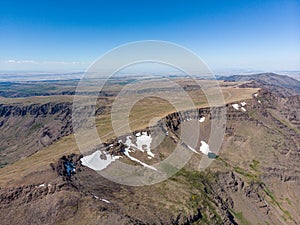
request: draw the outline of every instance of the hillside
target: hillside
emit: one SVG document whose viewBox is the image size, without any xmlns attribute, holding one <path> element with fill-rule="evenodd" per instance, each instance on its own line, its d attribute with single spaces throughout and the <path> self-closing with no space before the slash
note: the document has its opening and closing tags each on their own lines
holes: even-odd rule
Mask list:
<svg viewBox="0 0 300 225">
<path fill-rule="evenodd" d="M 259 73 L 261 74 L 245 75 L 234 75 L 226 77 L 220 77 L 217 79 L 232 82 L 238 82 L 253 81 L 250 83 L 254 83 L 254 86 L 266 87 L 266 88 L 275 92 L 276 91 L 280 91 L 286 94 L 287 95 L 295 95 L 299 94 L 300 90 L 300 81 L 291 77 L 284 75 L 280 75 L 273 73 Z"/>
<path fill-rule="evenodd" d="M 150 224 L 299 224 L 300 220 L 299 206 L 300 162 L 300 119 L 299 110 L 300 100 L 299 95 L 282 94 L 282 85 L 288 85 L 284 77 L 279 79 L 276 74 L 277 85 L 260 80 L 238 82 L 230 89 L 223 87 L 223 90 L 230 93 L 226 101 L 227 120 L 223 144 L 220 152 L 209 168 L 204 171 L 199 171 L 199 164 L 204 154 L 193 154 L 188 164 L 169 179 L 154 185 L 138 187 L 126 186 L 109 181 L 81 163 L 81 158 L 72 135 L 68 135 L 31 155 L 17 162 L 0 169 L 0 218 L 3 224 Z M 162 144 L 152 149 L 154 157 L 149 159 L 146 154 L 136 150 L 129 155 L 151 165 L 168 156 L 170 147 L 181 141 L 181 151 L 191 153 L 187 146 L 189 139 L 177 139 L 182 126 L 192 127 L 194 123 L 201 127 L 200 139 L 208 143 L 210 123 L 219 118 L 213 118 L 209 108 L 202 103 L 196 110 L 188 110 L 180 112 L 158 110 L 165 107 L 150 105 L 162 117 L 153 128 L 147 128 L 142 124 L 136 124 L 133 133 L 118 137 L 109 136 L 105 145 L 95 147 L 110 154 L 122 156 L 121 161 L 141 168 L 141 165 L 124 154 L 126 145 L 120 144 L 118 140 L 124 142 L 129 135 L 137 139 L 139 132 L 150 134 L 162 125 L 168 132 Z M 76 167 L 76 173 L 68 177 L 65 162 L 72 162 Z M 149 107 L 133 110 L 135 116 L 147 110 L 152 117 L 152 112 Z M 202 143 L 192 143 L 191 146 L 198 150 Z M 285 88 L 295 92 L 299 87 L 290 87 Z M 105 114 L 99 115 L 99 125 Z M 107 128 L 103 134 L 109 132 Z M 114 162 L 110 166 L 118 165 Z"/>
</svg>

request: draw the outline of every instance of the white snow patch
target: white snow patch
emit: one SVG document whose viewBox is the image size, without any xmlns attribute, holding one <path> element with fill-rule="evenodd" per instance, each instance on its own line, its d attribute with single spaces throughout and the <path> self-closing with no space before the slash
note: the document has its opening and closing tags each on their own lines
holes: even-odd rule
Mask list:
<svg viewBox="0 0 300 225">
<path fill-rule="evenodd" d="M 45 187 L 45 184 L 41 184 L 37 187 Z"/>
<path fill-rule="evenodd" d="M 195 149 L 188 145 L 187 144 L 188 149 L 189 149 L 194 152 L 198 154 L 199 154 Z"/>
<path fill-rule="evenodd" d="M 97 196 L 93 194 L 92 194 L 95 199 L 99 199 L 101 201 L 108 203 L 109 203 L 111 202 L 105 199 L 101 198 L 100 198 Z"/>
<path fill-rule="evenodd" d="M 246 112 L 245 111 L 247 110 L 243 107 L 241 107 L 242 111 Z"/>
<path fill-rule="evenodd" d="M 256 93 L 255 92 L 254 97 L 258 97 L 258 93 Z"/>
<path fill-rule="evenodd" d="M 145 152 L 146 151 L 149 159 L 150 159 L 155 156 L 154 155 L 151 151 L 150 146 L 152 141 L 152 137 L 145 132 L 140 133 L 140 132 L 135 135 L 137 136 L 136 145 L 132 143 L 131 136 L 127 136 L 126 139 L 125 143 L 126 147 L 124 153 L 127 157 L 133 161 L 137 162 L 144 166 L 153 170 L 157 170 L 156 168 L 145 163 L 133 157 L 128 153 L 130 152 L 134 152 L 129 148 L 133 147 L 141 151 L 141 152 Z M 94 170 L 99 171 L 104 169 L 110 164 L 114 161 L 122 157 L 123 156 L 114 156 L 107 153 L 103 153 L 99 150 L 98 150 L 93 153 L 84 157 L 81 159 L 82 165 L 86 166 Z M 104 154 L 106 157 L 106 159 L 101 159 L 100 156 Z M 123 140 L 117 140 L 120 144 Z"/>
<path fill-rule="evenodd" d="M 207 155 L 209 155 L 207 154 L 211 152 L 209 148 L 209 146 L 206 142 L 202 141 L 201 142 L 200 150 L 203 154 Z"/>
<path fill-rule="evenodd" d="M 261 104 L 261 101 L 259 99 L 258 102 L 259 103 Z"/>
<path fill-rule="evenodd" d="M 165 134 L 167 137 L 169 134 L 169 132 L 167 130 Z"/>
<path fill-rule="evenodd" d="M 107 203 L 109 203 L 111 202 L 105 199 L 101 198 L 100 200 Z"/>
<path fill-rule="evenodd" d="M 187 118 L 187 121 L 191 121 L 191 118 Z"/>
<path fill-rule="evenodd" d="M 244 106 L 246 105 L 246 102 L 241 102 L 241 105 Z"/>
<path fill-rule="evenodd" d="M 153 170 L 157 171 L 157 169 L 156 168 L 145 163 L 139 160 L 134 157 L 133 157 L 129 154 L 130 150 L 130 145 L 126 145 L 129 147 L 126 147 L 124 153 L 127 157 L 133 161 L 137 162 L 144 166 L 145 167 L 146 167 Z M 127 137 L 128 139 L 126 140 L 130 140 L 127 142 L 131 141 L 130 142 L 132 141 Z"/>
<path fill-rule="evenodd" d="M 83 165 L 92 169 L 95 170 L 99 171 L 105 169 L 109 164 L 118 159 L 122 157 L 123 156 L 113 156 L 109 154 L 105 153 L 106 159 L 101 159 L 100 157 L 102 154 L 100 150 L 98 150 L 96 151 L 90 155 L 84 156 L 86 157 L 81 158 L 82 165 Z"/>
<path fill-rule="evenodd" d="M 136 133 L 135 137 L 136 136 L 137 137 L 141 136 L 141 133 L 140 132 Z"/>
<path fill-rule="evenodd" d="M 131 147 L 133 147 L 141 151 L 141 152 L 145 152 L 146 150 L 147 155 L 151 157 L 154 157 L 154 155 L 151 151 L 151 145 L 152 139 L 151 135 L 148 135 L 147 132 L 142 132 L 141 134 L 137 136 L 136 141 L 136 146 L 133 142 L 132 144 L 131 136 L 127 136 L 126 139 L 125 145 L 126 145 L 130 148 Z M 128 152 L 133 152 L 129 149 L 128 149 Z"/>
<path fill-rule="evenodd" d="M 237 110 L 239 110 L 239 104 L 232 104 L 233 105 L 231 106 Z"/>
<path fill-rule="evenodd" d="M 136 142 L 137 146 L 136 146 L 140 151 L 144 152 L 146 149 L 147 155 L 148 153 L 148 156 L 154 157 L 154 155 L 151 151 L 151 145 L 152 139 L 151 135 L 148 135 L 147 132 L 142 132 L 142 135 L 138 137 L 137 138 Z"/>
<path fill-rule="evenodd" d="M 126 148 L 128 152 L 132 152 L 130 149 L 131 146 L 133 146 L 131 139 L 131 137 L 129 136 L 126 137 L 125 145 L 129 146 L 127 147 L 129 148 Z"/>
<path fill-rule="evenodd" d="M 200 118 L 199 121 L 200 123 L 201 121 L 201 123 L 205 121 L 205 117 L 204 116 Z"/>
</svg>

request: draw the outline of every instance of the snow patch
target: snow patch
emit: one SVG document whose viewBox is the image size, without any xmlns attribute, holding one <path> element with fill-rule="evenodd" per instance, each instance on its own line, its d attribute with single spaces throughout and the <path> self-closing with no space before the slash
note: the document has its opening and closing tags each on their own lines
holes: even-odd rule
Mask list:
<svg viewBox="0 0 300 225">
<path fill-rule="evenodd" d="M 127 157 L 133 161 L 137 162 L 144 166 L 145 167 L 146 167 L 153 170 L 157 171 L 157 169 L 156 168 L 145 163 L 139 160 L 134 157 L 133 157 L 129 154 L 130 150 L 130 145 L 126 145 L 129 147 L 126 147 L 124 153 Z M 127 137 L 127 139 L 128 141 L 129 139 L 128 144 L 130 140 L 130 142 L 131 144 L 131 140 Z"/>
<path fill-rule="evenodd" d="M 256 93 L 255 92 L 254 97 L 258 97 L 258 93 Z"/>
<path fill-rule="evenodd" d="M 106 203 L 110 203 L 111 202 L 105 199 L 101 198 L 100 200 Z"/>
<path fill-rule="evenodd" d="M 246 105 L 246 102 L 241 102 L 241 105 L 244 106 Z"/>
<path fill-rule="evenodd" d="M 132 143 L 131 136 L 127 136 L 124 144 L 127 146 L 124 151 L 124 153 L 127 157 L 133 161 L 137 162 L 146 167 L 153 170 L 157 170 L 156 168 L 145 163 L 131 156 L 129 153 L 134 151 L 136 149 L 142 152 L 146 152 L 148 156 L 148 159 L 153 159 L 154 155 L 151 151 L 151 145 L 152 139 L 151 135 L 148 135 L 147 132 L 139 132 L 135 134 L 136 138 L 136 144 Z M 115 161 L 123 156 L 114 156 L 109 154 L 105 152 L 100 152 L 102 151 L 98 150 L 93 153 L 82 158 L 81 159 L 82 165 L 83 165 L 97 171 L 103 170 L 104 169 L 114 161 Z M 103 155 L 102 156 L 107 159 L 103 159 L 99 156 Z M 123 141 L 119 139 L 118 142 L 120 143 Z M 108 145 L 111 147 L 114 145 Z M 133 149 L 130 147 L 134 147 Z"/>
<path fill-rule="evenodd" d="M 203 154 L 207 155 L 209 155 L 207 154 L 211 152 L 209 148 L 209 146 L 206 142 L 202 141 L 201 142 L 200 150 Z"/>
<path fill-rule="evenodd" d="M 92 196 L 96 199 L 99 199 L 99 197 L 95 195 Z"/>
<path fill-rule="evenodd" d="M 111 202 L 105 199 L 101 198 L 100 198 L 97 196 L 93 194 L 92 194 L 95 199 L 99 199 L 101 201 L 108 203 L 109 203 Z"/>
<path fill-rule="evenodd" d="M 144 152 L 146 149 L 146 151 L 148 155 L 149 156 L 154 157 L 154 155 L 151 151 L 151 145 L 152 139 L 151 135 L 148 135 L 147 132 L 142 132 L 142 135 L 138 137 L 137 136 L 136 145 L 137 143 L 136 147 L 141 151 Z"/>
<path fill-rule="evenodd" d="M 195 149 L 188 145 L 187 144 L 188 149 L 189 149 L 194 152 L 198 154 L 199 154 Z"/>
<path fill-rule="evenodd" d="M 83 165 L 92 169 L 95 170 L 99 171 L 104 169 L 110 164 L 114 161 L 122 157 L 123 156 L 114 156 L 107 153 L 103 153 L 99 150 L 96 151 L 90 155 L 84 156 L 86 157 L 81 158 L 82 165 Z M 104 154 L 106 157 L 106 159 L 101 159 L 100 156 Z"/>
<path fill-rule="evenodd" d="M 199 121 L 201 123 L 205 121 L 205 117 L 204 116 L 200 118 Z"/>
<path fill-rule="evenodd" d="M 232 104 L 232 107 L 237 110 L 239 110 L 239 104 Z"/>
<path fill-rule="evenodd" d="M 245 111 L 247 110 L 243 107 L 241 107 L 242 111 L 246 112 Z"/>
<path fill-rule="evenodd" d="M 128 136 L 127 135 L 125 144 L 130 148 L 130 147 L 133 147 L 143 152 L 147 151 L 146 152 L 148 156 L 153 157 L 155 156 L 154 153 L 151 152 L 151 145 L 152 139 L 151 135 L 148 135 L 147 132 L 143 132 L 137 136 L 136 141 L 136 146 L 133 142 L 132 144 L 131 136 Z M 128 149 L 128 152 L 132 152 L 130 151 L 132 150 Z"/>
<path fill-rule="evenodd" d="M 258 99 L 258 103 L 262 104 L 263 103 L 259 100 Z"/>
</svg>

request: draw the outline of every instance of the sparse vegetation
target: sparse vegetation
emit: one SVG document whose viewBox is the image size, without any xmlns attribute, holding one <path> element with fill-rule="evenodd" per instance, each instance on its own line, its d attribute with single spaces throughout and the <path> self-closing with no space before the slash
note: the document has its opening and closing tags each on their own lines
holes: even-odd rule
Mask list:
<svg viewBox="0 0 300 225">
<path fill-rule="evenodd" d="M 247 100 L 247 113 L 239 112 L 233 115 L 229 115 L 228 126 L 233 130 L 225 139 L 224 149 L 214 162 L 211 167 L 204 172 L 194 171 L 190 168 L 196 167 L 193 160 L 197 160 L 198 156 L 192 159 L 190 164 L 168 180 L 152 187 L 143 187 L 143 191 L 131 187 L 128 192 L 123 192 L 126 188 L 116 188 L 118 194 L 116 200 L 125 199 L 122 204 L 126 204 L 136 197 L 140 200 L 140 204 L 133 204 L 128 207 L 128 211 L 153 210 L 159 215 L 165 212 L 182 215 L 183 220 L 193 219 L 193 224 L 222 224 L 225 218 L 233 215 L 235 220 L 240 224 L 250 225 L 248 214 L 252 214 L 251 210 L 246 212 L 239 210 L 231 201 L 236 202 L 232 194 L 238 197 L 245 195 L 244 190 L 262 195 L 271 206 L 281 210 L 280 215 L 286 221 L 293 220 L 293 211 L 288 211 L 282 206 L 287 205 L 292 206 L 291 200 L 283 196 L 278 197 L 278 192 L 271 193 L 272 186 L 267 186 L 263 181 L 263 175 L 268 175 L 267 168 L 273 169 L 272 159 L 276 162 L 282 160 L 279 150 L 288 146 L 289 141 L 284 135 L 286 131 L 281 128 L 281 120 L 274 121 L 272 116 L 263 116 L 261 112 L 253 108 Z M 8 185 L 18 185 L 32 177 L 43 168 L 47 171 L 50 170 L 49 163 L 55 163 L 59 157 L 73 153 L 79 153 L 73 134 L 59 138 L 61 139 L 51 145 L 40 150 L 36 153 L 11 165 L 7 166 L 10 161 L 0 160 L 0 168 L 0 183 L 1 187 Z M 129 117 L 130 129 L 133 131 L 146 128 L 153 118 L 158 119 L 177 109 L 162 99 L 150 97 L 137 102 L 131 110 Z M 99 108 L 103 106 L 103 111 L 96 116 L 96 124 L 99 135 L 103 142 L 110 140 L 116 136 L 111 124 L 111 117 L 109 113 L 114 98 L 114 94 L 99 99 Z M 230 85 L 222 90 L 227 103 L 251 98 L 252 94 L 258 90 L 253 88 L 234 88 Z M 157 160 L 163 160 L 168 157 L 175 142 L 169 135 L 157 148 L 156 158 L 144 160 L 150 164 Z M 52 97 L 36 97 L 24 100 L 24 104 L 20 99 L 5 99 L 5 104 L 29 105 L 36 104 L 43 104 L 53 100 Z M 46 116 L 27 123 L 27 131 L 28 137 L 43 127 L 45 121 L 54 119 Z M 199 90 L 189 91 L 197 107 L 206 107 L 207 103 L 205 96 Z M 234 174 L 228 173 L 233 180 L 233 185 L 221 180 L 224 171 L 234 171 Z M 175 168 L 163 163 L 164 170 L 171 174 L 177 172 Z M 109 189 L 108 197 L 114 189 L 105 184 L 105 188 L 98 192 L 99 196 Z M 114 209 L 115 205 L 111 205 L 104 210 L 105 215 L 110 216 L 110 210 Z M 16 132 L 9 136 L 8 141 L 18 138 L 20 134 Z M 59 102 L 67 100 L 67 96 L 58 96 L 55 101 Z M 249 204 L 254 207 L 258 205 L 255 201 L 245 200 L 245 204 Z M 69 206 L 65 210 L 80 211 L 79 207 Z M 92 145 L 94 141 L 89 139 L 88 132 L 86 136 L 87 144 Z M 120 88 L 119 84 L 114 87 L 110 87 L 112 92 Z M 230 216 L 221 214 L 225 210 L 230 212 Z M 51 87 L 48 91 L 56 91 L 61 89 Z M 24 118 L 16 123 L 20 128 Z M 216 185 L 224 185 L 224 190 Z M 122 118 L 117 118 L 121 125 Z M 120 129 L 120 134 L 127 132 Z M 285 200 L 284 204 L 277 199 Z M 200 218 L 192 218 L 197 214 Z M 92 202 L 89 207 L 95 207 Z M 234 211 L 228 209 L 234 206 Z M 1 152 L 7 150 L 2 147 Z M 91 191 L 98 191 L 94 187 Z M 118 205 L 118 210 L 123 207 Z M 251 198 L 251 194 L 246 197 Z M 271 158 L 269 162 L 267 157 Z"/>
<path fill-rule="evenodd" d="M 232 210 L 231 211 L 234 215 L 240 222 L 242 225 L 251 225 L 251 223 L 245 219 L 244 215 L 243 217 L 243 212 L 236 212 Z"/>
<path fill-rule="evenodd" d="M 257 172 L 258 171 L 259 161 L 254 159 L 253 158 L 251 165 L 250 163 L 250 167 L 252 170 Z"/>
<path fill-rule="evenodd" d="M 38 123 L 34 124 L 32 127 L 31 125 L 30 131 L 33 131 L 39 129 L 44 125 L 40 123 Z"/>
</svg>

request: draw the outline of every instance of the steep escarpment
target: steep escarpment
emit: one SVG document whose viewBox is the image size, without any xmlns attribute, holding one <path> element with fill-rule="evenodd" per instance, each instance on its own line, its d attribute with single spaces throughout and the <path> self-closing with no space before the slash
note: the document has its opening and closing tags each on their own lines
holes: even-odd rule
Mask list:
<svg viewBox="0 0 300 225">
<path fill-rule="evenodd" d="M 0 141 L 1 145 L 0 162 L 2 166 L 12 163 L 24 157 L 31 155 L 41 148 L 49 145 L 58 140 L 62 137 L 68 135 L 72 132 L 71 119 L 71 103 L 67 102 L 54 103 L 39 104 L 32 104 L 26 105 L 16 104 L 6 105 L 4 104 L 0 105 L 0 132 L 1 136 Z"/>
<path fill-rule="evenodd" d="M 63 157 L 56 162 L 30 174 L 26 178 L 27 185 L 18 185 L 8 188 L 3 186 L 0 190 L 0 220 L 5 224 L 147 224 L 299 224 L 300 218 L 299 210 L 300 176 L 299 109 L 299 96 L 279 94 L 271 89 L 263 88 L 250 99 L 234 102 L 226 105 L 226 123 L 224 139 L 221 150 L 211 166 L 204 171 L 199 172 L 199 165 L 202 155 L 195 154 L 186 166 L 169 179 L 155 185 L 138 187 L 132 187 L 119 184 L 106 180 L 94 171 L 82 165 L 80 160 L 81 156 L 73 155 Z M 163 128 L 163 136 L 168 143 L 153 150 L 156 156 L 150 159 L 137 150 L 129 153 L 151 165 L 169 155 L 163 150 L 173 144 L 181 143 L 179 137 L 183 125 L 194 122 L 201 126 L 201 140 L 207 140 L 211 121 L 218 118 L 221 114 L 210 112 L 218 108 L 204 108 L 173 113 L 160 120 L 158 125 Z M 157 130 L 149 127 L 109 141 L 90 151 L 95 151 L 99 149 L 117 156 L 122 156 L 121 160 L 127 163 L 131 163 L 124 153 L 126 139 L 130 134 L 132 143 L 143 133 L 147 136 Z M 20 110 L 16 113 L 12 110 L 8 117 L 20 117 Z M 41 109 L 37 118 L 42 117 L 43 113 L 52 111 Z M 67 168 L 69 164 L 75 167 L 73 173 Z M 59 116 L 58 111 L 50 115 Z M 31 115 L 27 113 L 23 118 Z M 142 166 L 136 162 L 135 166 Z"/>
<path fill-rule="evenodd" d="M 48 173 L 60 175 L 46 182 L 12 188 L 4 188 L 0 190 L 1 199 L 0 204 L 1 213 L 0 218 L 3 224 L 32 224 L 33 222 L 37 224 L 58 224 L 62 222 L 64 224 L 131 224 L 192 224 L 196 222 L 205 224 L 209 222 L 213 224 L 236 224 L 234 217 L 230 211 L 233 203 L 230 199 L 218 198 L 213 189 L 211 179 L 213 179 L 213 175 L 183 170 L 170 180 L 152 186 L 136 187 L 124 186 L 107 180 L 98 175 L 96 172 L 80 165 L 76 165 L 76 173 L 67 179 L 66 174 L 62 175 L 60 168 L 61 160 L 68 159 L 75 163 L 77 155 L 68 156 L 58 161 L 53 170 L 49 168 Z M 12 218 L 11 210 L 15 213 Z M 172 194 L 176 191 L 176 195 Z"/>
<path fill-rule="evenodd" d="M 300 164 L 299 145 L 299 130 L 296 125 L 299 119 L 291 120 L 289 115 L 295 114 L 293 107 L 298 98 L 297 96 L 287 97 L 279 97 L 276 93 L 274 94 L 268 90 L 263 89 L 252 100 L 248 100 L 247 112 L 241 112 L 231 108 L 232 113 L 242 113 L 247 116 L 242 119 L 228 115 L 228 121 L 226 136 L 220 156 L 223 162 L 222 172 L 226 168 L 237 173 L 245 182 L 256 186 L 260 196 L 265 196 L 263 201 L 267 206 L 268 210 L 263 213 L 261 209 L 257 211 L 257 207 L 251 208 L 243 206 L 243 201 L 249 201 L 235 193 L 231 192 L 235 203 L 239 203 L 235 210 L 240 210 L 248 221 L 255 221 L 265 217 L 267 215 L 272 224 L 297 224 L 300 218 L 297 208 L 299 207 L 298 198 L 300 177 L 298 168 Z M 258 206 L 259 209 L 267 208 Z M 261 215 L 257 218 L 253 215 Z"/>
</svg>

